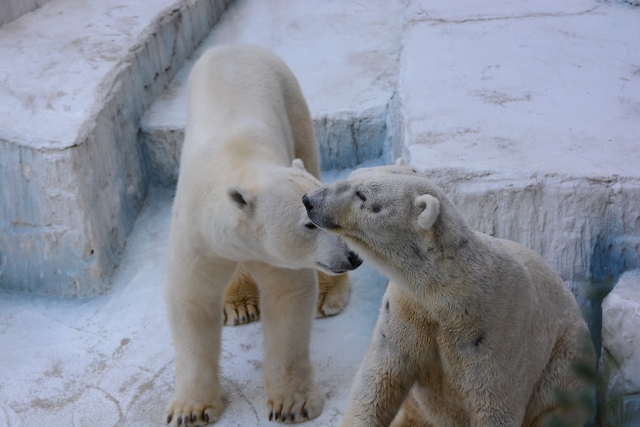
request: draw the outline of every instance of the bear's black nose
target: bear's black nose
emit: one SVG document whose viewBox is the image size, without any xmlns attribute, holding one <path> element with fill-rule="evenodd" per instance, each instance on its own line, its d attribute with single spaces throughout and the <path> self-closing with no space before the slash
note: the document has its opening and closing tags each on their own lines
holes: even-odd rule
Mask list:
<svg viewBox="0 0 640 427">
<path fill-rule="evenodd" d="M 308 198 L 306 194 L 302 197 L 302 201 L 307 211 L 308 212 L 312 211 L 313 207 Z"/>
<path fill-rule="evenodd" d="M 348 257 L 348 259 L 351 265 L 354 269 L 360 266 L 363 262 L 360 258 L 355 252 L 351 251 L 350 250 Z"/>
</svg>

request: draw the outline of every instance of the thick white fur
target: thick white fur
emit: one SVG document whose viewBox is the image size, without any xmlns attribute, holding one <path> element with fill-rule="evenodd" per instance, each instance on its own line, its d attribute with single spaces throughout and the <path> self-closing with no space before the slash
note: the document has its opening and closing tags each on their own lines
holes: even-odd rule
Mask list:
<svg viewBox="0 0 640 427">
<path fill-rule="evenodd" d="M 486 427 L 493 426 L 530 427 L 549 426 L 555 416 L 565 426 L 584 426 L 589 416 L 589 401 L 593 401 L 593 388 L 588 376 L 579 374 L 580 369 L 594 371 L 595 357 L 589 333 L 573 295 L 542 258 L 521 245 L 472 231 L 442 190 L 411 168 L 397 164 L 393 166 L 356 170 L 349 178 L 307 194 L 309 218 L 344 238 L 365 260 L 374 264 L 390 279 L 369 349 L 356 376 L 342 426 L 463 426 Z"/>
<path fill-rule="evenodd" d="M 281 60 L 264 49 L 246 46 L 227 46 L 211 49 L 198 60 L 190 76 L 188 119 L 172 222 L 165 293 L 176 354 L 175 392 L 164 415 L 171 425 L 203 425 L 218 419 L 223 409 L 218 360 L 220 354 L 223 292 L 239 261 L 260 287 L 265 353 L 264 378 L 268 417 L 288 423 L 313 418 L 321 412 L 324 397 L 314 382 L 309 355 L 310 331 L 318 290 L 315 268 L 333 274 L 351 269 L 348 247 L 340 238 L 324 231 L 311 228 L 300 197 L 320 186 L 317 150 L 308 109 L 295 77 Z"/>
</svg>

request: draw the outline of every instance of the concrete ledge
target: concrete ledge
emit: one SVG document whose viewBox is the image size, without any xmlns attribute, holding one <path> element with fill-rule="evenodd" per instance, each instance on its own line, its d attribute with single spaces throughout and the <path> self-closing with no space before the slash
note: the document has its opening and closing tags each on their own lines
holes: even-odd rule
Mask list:
<svg viewBox="0 0 640 427">
<path fill-rule="evenodd" d="M 161 93 L 199 41 L 206 35 L 227 4 L 226 0 L 175 0 L 130 2 L 117 0 L 79 3 L 71 0 L 53 0 L 34 12 L 0 28 L 0 75 L 4 77 L 0 90 L 0 227 L 0 287 L 12 290 L 78 296 L 100 293 L 108 289 L 112 274 L 146 193 L 147 183 L 145 163 L 137 142 L 139 118 L 154 98 Z"/>
</svg>

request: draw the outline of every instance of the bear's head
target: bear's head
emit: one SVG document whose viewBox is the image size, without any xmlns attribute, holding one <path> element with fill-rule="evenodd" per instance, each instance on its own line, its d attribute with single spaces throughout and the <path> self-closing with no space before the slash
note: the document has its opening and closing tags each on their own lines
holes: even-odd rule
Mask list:
<svg viewBox="0 0 640 427">
<path fill-rule="evenodd" d="M 442 259 L 452 256 L 450 249 L 454 250 L 468 241 L 470 232 L 458 210 L 439 187 L 432 183 L 425 175 L 410 167 L 398 163 L 397 165 L 361 169 L 354 171 L 347 180 L 335 182 L 306 194 L 303 199 L 309 217 L 314 224 L 344 238 L 350 246 L 366 259 L 374 264 L 388 275 L 394 275 L 399 269 L 422 270 Z"/>
<path fill-rule="evenodd" d="M 260 260 L 279 267 L 296 269 L 303 268 L 313 268 L 329 274 L 341 274 L 356 268 L 363 262 L 339 236 L 327 232 L 319 228 L 307 217 L 305 209 L 301 201 L 303 195 L 320 187 L 321 183 L 305 169 L 301 159 L 295 159 L 290 167 L 280 167 L 263 174 L 264 179 L 252 187 L 244 188 L 235 187 L 228 190 L 229 199 L 238 209 L 234 211 L 234 233 L 247 260 Z"/>
</svg>

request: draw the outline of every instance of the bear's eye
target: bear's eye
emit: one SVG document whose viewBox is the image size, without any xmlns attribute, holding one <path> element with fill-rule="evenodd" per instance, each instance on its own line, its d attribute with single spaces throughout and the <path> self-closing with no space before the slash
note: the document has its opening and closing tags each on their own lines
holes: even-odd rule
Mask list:
<svg viewBox="0 0 640 427">
<path fill-rule="evenodd" d="M 373 213 L 379 213 L 381 211 L 381 207 L 378 205 L 373 205 L 371 209 Z"/>
<path fill-rule="evenodd" d="M 363 202 L 366 201 L 366 197 L 359 191 L 355 191 L 357 192 L 355 193 L 357 197 L 361 199 Z"/>
<path fill-rule="evenodd" d="M 315 223 L 310 222 L 308 223 L 306 223 L 305 226 L 307 229 L 314 229 L 318 227 L 314 224 Z"/>
</svg>

